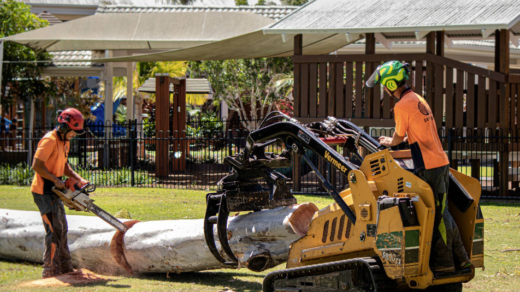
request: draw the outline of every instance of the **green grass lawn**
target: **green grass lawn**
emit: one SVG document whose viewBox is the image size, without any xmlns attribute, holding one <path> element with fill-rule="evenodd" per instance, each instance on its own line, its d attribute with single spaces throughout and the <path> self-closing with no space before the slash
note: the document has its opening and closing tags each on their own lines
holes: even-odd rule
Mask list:
<svg viewBox="0 0 520 292">
<path fill-rule="evenodd" d="M 485 270 L 478 269 L 476 278 L 465 286 L 465 291 L 518 291 L 520 286 L 520 264 L 518 260 L 520 256 L 518 252 L 500 252 L 509 248 L 520 248 L 520 204 L 483 203 L 482 207 L 485 218 Z M 112 214 L 122 211 L 128 211 L 133 219 L 144 220 L 186 219 L 202 218 L 205 210 L 205 192 L 154 188 L 100 188 L 93 196 L 97 204 Z M 166 274 L 157 274 L 127 277 L 113 277 L 114 281 L 100 284 L 85 285 L 73 288 L 79 291 L 220 291 L 227 287 L 234 291 L 260 291 L 263 278 L 268 272 L 284 268 L 284 264 L 261 273 L 255 273 L 243 268 L 239 270 L 219 270 L 193 273 L 171 274 L 168 279 Z M 37 264 L 0 260 L 0 290 L 23 290 L 17 287 L 20 283 L 41 278 L 42 268 Z M 0 186 L 0 208 L 36 211 L 36 206 L 33 202 L 28 187 Z M 297 195 L 298 202 L 314 202 L 320 209 L 333 201 L 327 197 Z M 67 214 L 91 215 L 67 210 Z M 48 288 L 25 289 L 30 291 L 49 290 Z M 52 290 L 73 290 L 70 288 L 53 288 Z"/>
</svg>

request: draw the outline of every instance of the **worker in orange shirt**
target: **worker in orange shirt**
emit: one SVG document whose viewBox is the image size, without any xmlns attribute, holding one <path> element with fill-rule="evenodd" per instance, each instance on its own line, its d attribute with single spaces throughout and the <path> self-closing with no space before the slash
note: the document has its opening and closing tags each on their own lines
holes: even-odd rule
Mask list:
<svg viewBox="0 0 520 292">
<path fill-rule="evenodd" d="M 435 197 L 436 207 L 434 229 L 432 241 L 432 254 L 430 258 L 430 266 L 433 272 L 450 272 L 458 268 L 469 268 L 471 264 L 461 238 L 457 225 L 448 210 L 447 201 L 447 195 L 449 183 L 449 161 L 442 147 L 437 131 L 435 121 L 429 106 L 423 97 L 417 94 L 405 83 L 409 78 L 408 64 L 403 64 L 398 61 L 390 61 L 379 66 L 365 84 L 369 87 L 373 87 L 377 84 L 381 84 L 385 92 L 398 99 L 394 109 L 394 116 L 396 124 L 395 131 L 392 137 L 383 136 L 379 138 L 381 144 L 388 147 L 395 146 L 403 142 L 409 142 L 416 175 L 429 184 Z"/>
<path fill-rule="evenodd" d="M 67 160 L 70 147 L 69 141 L 77 135 L 81 135 L 85 132 L 83 128 L 84 118 L 78 110 L 73 108 L 69 108 L 59 113 L 57 128 L 48 133 L 39 141 L 32 165 L 35 175 L 32 182 L 31 189 L 34 200 L 40 211 L 46 233 L 43 260 L 43 278 L 53 277 L 74 271 L 67 243 L 67 236 L 68 228 L 63 204 L 56 194 L 52 193 L 52 187 L 66 188 L 61 176 L 65 175 L 76 180 L 81 187 L 89 182 L 73 171 Z"/>
</svg>

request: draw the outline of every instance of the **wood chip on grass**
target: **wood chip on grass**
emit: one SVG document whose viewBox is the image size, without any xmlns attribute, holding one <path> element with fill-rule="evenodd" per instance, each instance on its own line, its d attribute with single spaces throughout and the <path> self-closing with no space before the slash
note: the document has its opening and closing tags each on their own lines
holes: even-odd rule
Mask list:
<svg viewBox="0 0 520 292">
<path fill-rule="evenodd" d="M 113 281 L 113 280 L 107 277 L 96 274 L 93 272 L 86 269 L 80 269 L 73 272 L 54 277 L 53 277 L 25 282 L 19 285 L 19 287 L 29 288 L 34 287 L 63 287 L 79 285 L 83 285 L 91 283 L 95 283 Z"/>
</svg>

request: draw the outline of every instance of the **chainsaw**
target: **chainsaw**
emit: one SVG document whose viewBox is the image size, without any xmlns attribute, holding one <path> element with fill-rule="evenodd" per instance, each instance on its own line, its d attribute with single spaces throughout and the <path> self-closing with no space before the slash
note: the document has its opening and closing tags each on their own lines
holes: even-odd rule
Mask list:
<svg viewBox="0 0 520 292">
<path fill-rule="evenodd" d="M 70 178 L 65 183 L 65 189 L 59 189 L 55 187 L 52 187 L 52 191 L 58 196 L 65 206 L 72 210 L 90 212 L 97 216 L 124 234 L 129 228 L 119 220 L 101 208 L 94 204 L 94 200 L 89 197 L 90 193 L 94 192 L 97 187 L 93 184 L 88 183 L 82 187 L 78 186 L 76 181 Z"/>
</svg>

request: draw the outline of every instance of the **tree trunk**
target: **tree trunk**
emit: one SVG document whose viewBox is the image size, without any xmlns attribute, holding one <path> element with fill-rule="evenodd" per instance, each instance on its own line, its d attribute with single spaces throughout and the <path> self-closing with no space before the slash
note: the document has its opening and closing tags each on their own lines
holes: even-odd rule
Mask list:
<svg viewBox="0 0 520 292">
<path fill-rule="evenodd" d="M 213 257 L 204 240 L 202 219 L 190 220 L 173 220 L 137 222 L 123 235 L 118 240 L 115 229 L 97 217 L 72 215 L 67 217 L 69 229 L 68 241 L 73 263 L 76 268 L 85 268 L 99 272 L 110 273 L 120 273 L 124 272 L 120 257 L 126 258 L 128 272 L 141 273 L 170 272 L 185 272 L 227 268 Z M 262 271 L 287 261 L 290 244 L 305 234 L 313 214 L 318 210 L 314 204 L 310 203 L 271 210 L 267 210 L 229 218 L 228 227 L 228 237 L 231 248 L 242 266 L 254 271 Z M 0 209 L 0 258 L 14 259 L 38 262 L 42 262 L 44 231 L 39 212 L 19 211 Z M 132 220 L 121 220 L 129 224 Z M 120 254 L 114 250 L 119 248 Z M 217 248 L 221 249 L 218 241 Z"/>
</svg>

